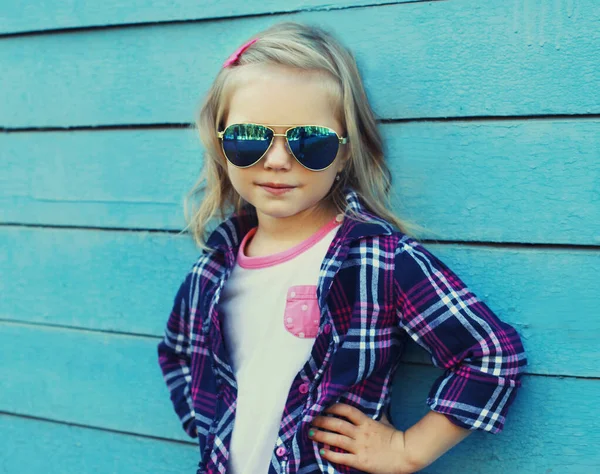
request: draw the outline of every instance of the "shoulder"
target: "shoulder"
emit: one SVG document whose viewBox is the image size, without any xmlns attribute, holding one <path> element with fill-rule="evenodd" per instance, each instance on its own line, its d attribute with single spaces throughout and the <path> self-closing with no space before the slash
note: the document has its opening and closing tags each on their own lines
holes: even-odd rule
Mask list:
<svg viewBox="0 0 600 474">
<path fill-rule="evenodd" d="M 193 264 L 188 273 L 188 277 L 192 280 L 204 280 L 212 282 L 216 282 L 221 276 L 225 268 L 225 263 L 223 254 L 215 250 L 202 250 L 201 253 Z"/>
<path fill-rule="evenodd" d="M 206 291 L 213 284 L 217 283 L 224 269 L 223 259 L 218 257 L 216 253 L 208 250 L 202 250 L 200 254 L 193 263 L 189 266 L 179 291 L 188 297 L 190 302 L 197 298 L 193 297 L 200 291 Z"/>
<path fill-rule="evenodd" d="M 416 276 L 422 277 L 424 273 L 430 274 L 439 271 L 449 271 L 448 267 L 423 243 L 416 238 L 405 233 L 390 225 L 387 232 L 364 236 L 352 243 L 351 253 L 358 253 L 363 257 L 363 263 L 376 265 L 385 270 L 393 271 L 396 279 L 404 280 L 412 279 Z M 369 259 L 364 259 L 366 255 Z"/>
<path fill-rule="evenodd" d="M 418 293 L 430 293 L 432 289 L 437 293 L 441 292 L 443 288 L 453 288 L 457 290 L 465 289 L 466 285 L 456 273 L 438 256 L 427 246 L 416 239 L 402 234 L 395 247 L 394 264 L 394 280 L 397 288 L 403 291 L 410 289 Z"/>
<path fill-rule="evenodd" d="M 359 238 L 353 239 L 351 246 L 367 248 L 376 247 L 381 250 L 397 255 L 405 253 L 410 254 L 421 252 L 426 250 L 419 240 L 403 232 L 392 224 L 378 217 L 366 222 L 361 222 L 355 221 L 356 228 L 351 231 L 355 234 L 360 233 Z"/>
</svg>

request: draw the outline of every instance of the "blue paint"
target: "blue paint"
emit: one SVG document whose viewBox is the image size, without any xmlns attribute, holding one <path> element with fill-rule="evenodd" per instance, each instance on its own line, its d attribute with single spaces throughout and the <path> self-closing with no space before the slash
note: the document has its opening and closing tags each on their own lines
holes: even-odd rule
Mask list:
<svg viewBox="0 0 600 474">
<path fill-rule="evenodd" d="M 3 363 L 0 369 L 3 389 L 0 393 L 0 411 L 43 418 L 53 424 L 38 421 L 41 437 L 64 431 L 64 424 L 74 422 L 89 428 L 78 430 L 83 453 L 90 457 L 89 465 L 97 465 L 113 444 L 107 440 L 105 429 L 141 436 L 140 443 L 149 446 L 148 436 L 179 440 L 187 439 L 176 422 L 166 389 L 155 370 L 155 339 L 103 333 L 3 324 L 0 328 L 0 342 Z M 547 468 L 559 472 L 588 474 L 600 465 L 600 454 L 596 448 L 600 439 L 600 419 L 589 415 L 596 409 L 598 397 L 598 380 L 537 376 L 524 376 L 524 387 L 511 407 L 504 431 L 499 435 L 477 432 L 425 471 L 432 474 L 470 472 L 493 474 L 546 472 Z M 393 385 L 392 422 L 403 431 L 426 413 L 425 399 L 432 382 L 443 372 L 432 367 L 404 364 L 398 370 Z M 3 447 L 26 456 L 15 440 L 3 437 Z M 165 443 L 173 456 L 182 452 L 173 443 Z M 41 444 L 43 453 L 52 448 L 54 441 L 50 439 Z M 90 445 L 97 439 L 101 440 L 99 452 L 90 451 Z M 49 456 L 55 466 L 49 472 L 60 472 L 57 457 Z M 108 467 L 114 458 L 109 455 L 103 472 L 113 472 Z M 130 437 L 117 435 L 116 439 L 130 445 Z M 142 463 L 153 463 L 154 454 L 148 453 Z M 65 461 L 77 465 L 76 452 Z M 29 347 L 27 351 L 21 350 L 24 339 Z M 71 444 L 74 434 L 66 439 Z M 25 474 L 36 471 L 16 471 Z M 168 448 L 159 446 L 162 453 Z"/>
<path fill-rule="evenodd" d="M 425 227 L 422 238 L 458 241 L 454 244 L 428 244 L 494 311 L 520 331 L 531 363 L 502 435 L 474 434 L 421 473 L 584 474 L 600 472 L 598 398 L 600 320 L 597 301 L 600 252 L 600 72 L 598 30 L 600 15 L 596 0 L 530 2 L 448 0 L 441 2 L 333 0 L 233 2 L 175 0 L 154 2 L 108 0 L 98 5 L 51 0 L 0 5 L 0 129 L 51 127 L 65 131 L 0 133 L 0 250 L 0 437 L 3 471 L 22 474 L 194 472 L 199 450 L 181 431 L 159 371 L 155 351 L 177 286 L 198 253 L 187 236 L 139 229 L 174 230 L 184 226 L 180 200 L 195 180 L 201 165 L 201 150 L 194 132 L 172 128 L 124 129 L 121 125 L 191 123 L 199 102 L 225 58 L 248 36 L 278 21 L 289 19 L 318 24 L 332 29 L 355 52 L 376 116 L 393 122 L 382 125 L 399 213 Z M 426 353 L 412 344 L 393 383 L 393 421 L 400 430 L 409 427 L 426 412 L 426 393 L 440 371 L 432 367 Z M 72 130 L 68 127 L 115 125 L 115 130 Z M 552 114 L 574 117 L 531 119 Z M 34 30 L 44 34 L 9 35 Z"/>
<path fill-rule="evenodd" d="M 381 128 L 385 139 L 387 159 L 393 172 L 395 207 L 399 214 L 423 226 L 420 238 L 471 241 L 584 244 L 600 244 L 600 119 L 556 120 L 463 121 L 384 124 Z M 17 133 L 0 135 L 0 148 L 6 168 L 0 179 L 0 222 L 79 226 L 155 229 L 182 229 L 184 225 L 182 198 L 196 181 L 201 164 L 202 148 L 194 131 L 166 129 L 162 130 Z"/>
<path fill-rule="evenodd" d="M 83 230 L 6 228 L 0 234 L 0 248 L 8 249 L 6 267 L 13 270 L 0 289 L 0 317 L 16 321 L 137 334 L 161 337 L 177 288 L 198 254 L 188 237 L 166 234 Z M 597 281 L 600 268 L 600 253 L 592 250 L 494 247 L 465 245 L 427 244 L 429 248 L 462 278 L 501 318 L 514 325 L 522 336 L 529 360 L 527 373 L 599 377 L 596 333 L 600 332 L 597 304 Z M 423 361 L 422 351 L 410 351 L 408 360 Z"/>
<path fill-rule="evenodd" d="M 578 0 L 578 10 L 585 13 L 569 16 L 569 9 L 563 5 L 543 18 L 524 14 L 514 3 L 496 0 L 478 4 L 464 0 L 402 4 L 327 12 L 306 12 L 292 15 L 247 17 L 213 22 L 188 23 L 5 38 L 0 39 L 0 64 L 6 65 L 0 77 L 0 127 L 91 126 L 113 124 L 187 123 L 193 120 L 196 107 L 222 63 L 247 37 L 276 22 L 288 19 L 318 24 L 332 29 L 356 54 L 375 111 L 379 117 L 389 119 L 412 118 L 565 114 L 587 114 L 600 112 L 598 42 L 589 40 L 597 36 L 600 13 L 596 0 Z M 543 26 L 543 39 L 537 30 Z"/>
<path fill-rule="evenodd" d="M 0 5 L 0 34 L 52 30 L 54 29 L 157 22 L 200 20 L 298 11 L 303 10 L 331 10 L 388 3 L 388 0 L 288 0 L 284 2 L 277 0 L 263 0 L 259 2 L 224 2 L 220 0 L 204 0 L 200 2 L 191 0 L 156 0 L 150 3 L 143 0 L 134 0 L 127 2 L 116 0 L 107 0 L 99 4 L 81 4 L 59 0 L 50 0 L 45 2 L 10 4 Z M 397 3 L 407 3 L 420 0 L 398 0 Z"/>
<path fill-rule="evenodd" d="M 2 472 L 8 474 L 32 474 L 36 473 L 53 474 L 81 473 L 79 474 L 107 473 L 146 474 L 151 473 L 172 474 L 193 473 L 196 469 L 199 455 L 198 448 L 195 444 L 167 442 L 133 434 L 110 432 L 91 427 L 72 426 L 61 423 L 0 414 L 0 431 L 2 435 Z"/>
</svg>

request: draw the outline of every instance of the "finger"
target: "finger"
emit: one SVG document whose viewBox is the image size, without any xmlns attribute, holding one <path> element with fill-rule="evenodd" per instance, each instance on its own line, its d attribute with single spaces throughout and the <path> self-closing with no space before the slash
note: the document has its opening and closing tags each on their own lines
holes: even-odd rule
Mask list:
<svg viewBox="0 0 600 474">
<path fill-rule="evenodd" d="M 349 452 L 354 453 L 355 444 L 354 440 L 346 436 L 335 433 L 331 433 L 319 430 L 315 428 L 311 428 L 308 433 L 309 437 L 314 441 L 322 443 L 326 445 L 335 446 L 345 450 Z"/>
<path fill-rule="evenodd" d="M 319 451 L 321 456 L 327 460 L 331 461 L 335 463 L 349 466 L 356 467 L 355 463 L 357 458 L 356 455 L 349 453 L 339 453 L 329 450 L 323 448 Z"/>
<path fill-rule="evenodd" d="M 357 427 L 349 422 L 343 419 L 333 417 L 323 416 L 318 416 L 312 421 L 311 425 L 347 436 L 355 440 L 357 431 Z"/>
<path fill-rule="evenodd" d="M 353 424 L 358 425 L 365 421 L 365 418 L 368 418 L 362 411 L 350 405 L 339 403 L 327 409 L 325 412 L 334 414 L 345 417 L 350 420 Z"/>
</svg>

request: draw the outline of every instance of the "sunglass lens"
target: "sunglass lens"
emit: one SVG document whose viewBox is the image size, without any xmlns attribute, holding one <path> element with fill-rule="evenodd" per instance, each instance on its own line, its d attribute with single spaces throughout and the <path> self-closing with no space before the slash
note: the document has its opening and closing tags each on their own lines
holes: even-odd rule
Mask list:
<svg viewBox="0 0 600 474">
<path fill-rule="evenodd" d="M 240 167 L 247 167 L 256 163 L 266 152 L 273 138 L 273 132 L 269 129 L 263 126 L 254 124 L 234 124 L 227 127 L 223 135 L 223 150 L 228 160 L 234 165 Z"/>
<path fill-rule="evenodd" d="M 291 151 L 302 165 L 309 169 L 317 171 L 325 169 L 334 161 L 338 151 L 339 145 L 339 139 L 335 132 L 329 128 L 316 126 L 299 126 L 288 131 L 287 136 Z"/>
</svg>

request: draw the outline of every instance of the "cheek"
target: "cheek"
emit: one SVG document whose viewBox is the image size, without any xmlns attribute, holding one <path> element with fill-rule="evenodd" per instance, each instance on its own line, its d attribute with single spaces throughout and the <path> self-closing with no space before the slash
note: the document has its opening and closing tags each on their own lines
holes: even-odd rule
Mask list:
<svg viewBox="0 0 600 474">
<path fill-rule="evenodd" d="M 232 185 L 238 193 L 242 194 L 243 190 L 247 185 L 248 177 L 244 174 L 248 174 L 246 170 L 238 168 L 228 163 L 227 168 L 227 173 L 230 181 Z"/>
<path fill-rule="evenodd" d="M 337 173 L 335 168 L 332 166 L 326 170 L 319 172 L 320 176 L 319 177 L 319 183 L 321 188 L 328 190 L 332 187 L 335 182 L 335 178 Z"/>
<path fill-rule="evenodd" d="M 310 201 L 315 204 L 325 198 L 334 184 L 336 172 L 329 169 L 321 172 L 315 172 L 309 171 L 310 174 L 305 182 L 309 183 L 310 195 Z"/>
</svg>

